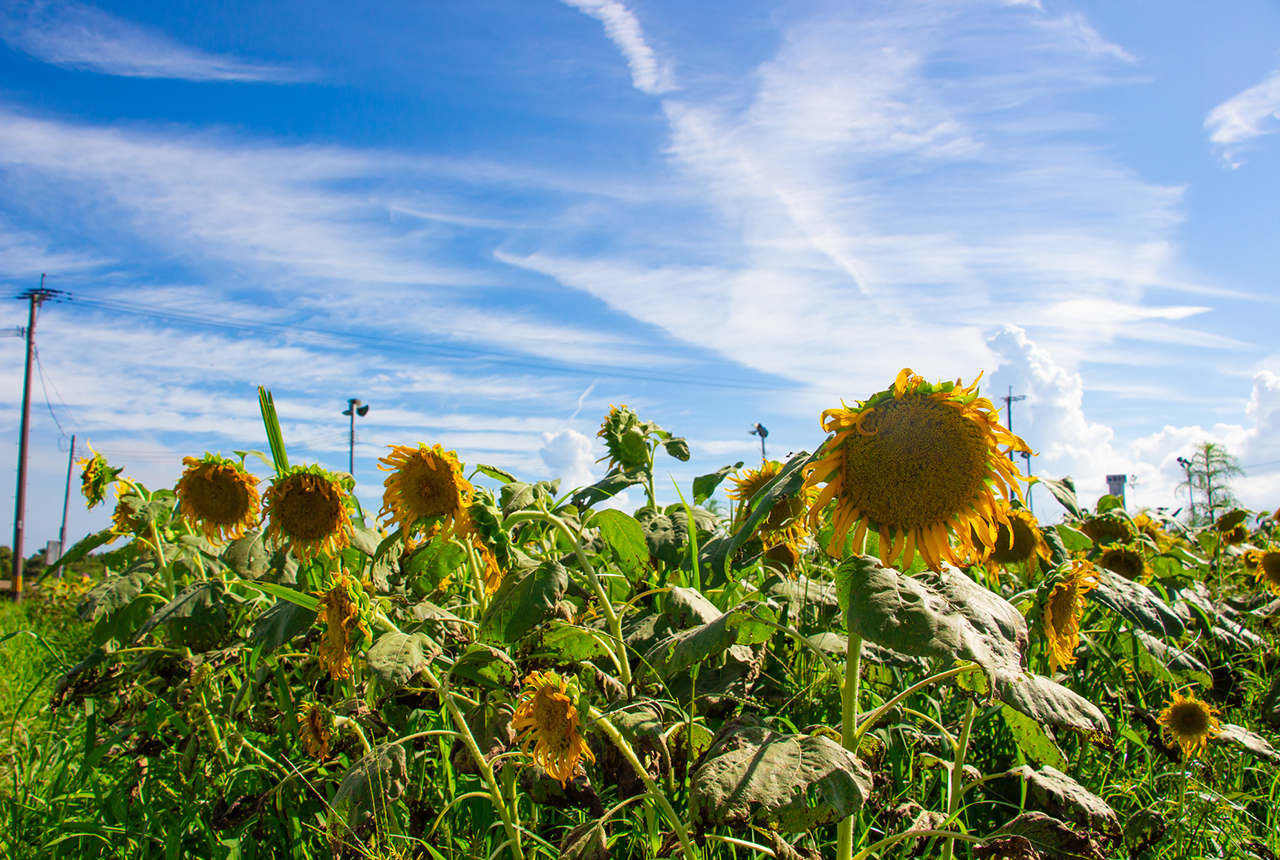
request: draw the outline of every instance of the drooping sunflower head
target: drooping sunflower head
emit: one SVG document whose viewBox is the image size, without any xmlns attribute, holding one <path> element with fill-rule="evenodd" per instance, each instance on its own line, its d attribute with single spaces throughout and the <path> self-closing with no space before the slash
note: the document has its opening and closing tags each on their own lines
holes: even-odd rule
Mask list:
<svg viewBox="0 0 1280 860">
<path fill-rule="evenodd" d="M 1139 534 L 1147 538 L 1162 552 L 1167 551 L 1173 542 L 1172 537 L 1165 531 L 1160 522 L 1153 518 L 1149 514 L 1142 512 L 1133 517 L 1132 524 Z"/>
<path fill-rule="evenodd" d="M 1255 576 L 1258 583 L 1263 584 L 1270 588 L 1273 593 L 1280 596 L 1280 547 L 1270 546 L 1256 556 L 1257 560 L 1255 571 Z"/>
<path fill-rule="evenodd" d="M 1097 558 L 1097 565 L 1111 571 L 1131 581 L 1140 581 L 1145 582 L 1152 576 L 1153 572 L 1140 551 L 1134 547 L 1120 544 L 1111 544 L 1106 547 Z"/>
<path fill-rule="evenodd" d="M 1047 643 L 1051 667 L 1056 670 L 1075 664 L 1075 651 L 1079 643 L 1080 620 L 1083 613 L 1086 593 L 1097 586 L 1098 571 L 1091 562 L 1077 559 L 1064 565 L 1043 606 L 1043 627 Z"/>
<path fill-rule="evenodd" d="M 420 444 L 416 446 L 391 446 L 392 452 L 380 461 L 380 469 L 392 472 L 384 481 L 383 507 L 378 516 L 388 517 L 402 528 L 408 538 L 420 530 L 432 535 L 442 530 L 445 535 L 466 535 L 471 527 L 467 509 L 475 493 L 474 487 L 463 475 L 463 467 L 454 451 L 445 451 L 439 443 L 430 447 Z"/>
<path fill-rule="evenodd" d="M 332 712 L 321 703 L 308 703 L 297 716 L 299 724 L 299 736 L 309 757 L 319 761 L 328 757 L 334 725 L 334 717 Z"/>
<path fill-rule="evenodd" d="M 834 435 L 823 444 L 819 459 L 806 468 L 806 488 L 826 484 L 810 508 L 810 525 L 815 529 L 822 509 L 834 498 L 837 504 L 828 554 L 841 555 L 849 529 L 855 528 L 854 545 L 860 546 L 869 527 L 878 531 L 881 561 L 888 567 L 901 556 L 905 568 L 919 551 L 933 570 L 943 563 L 983 557 L 996 542 L 999 524 L 1008 522 L 996 499 L 997 491 L 1007 502 L 1021 495 L 1018 467 L 1006 456 L 1011 451 L 1030 451 L 1024 442 L 1000 426 L 994 405 L 979 396 L 976 381 L 968 387 L 950 383 L 931 384 L 904 368 L 892 387 L 855 406 L 826 410 L 821 418 L 824 429 Z"/>
<path fill-rule="evenodd" d="M 1234 526 L 1222 532 L 1222 540 L 1225 545 L 1233 546 L 1237 546 L 1247 541 L 1249 536 L 1249 532 L 1247 527 L 1242 523 Z"/>
<path fill-rule="evenodd" d="M 989 556 L 991 560 L 1001 565 L 1030 563 L 1042 558 L 1047 560 L 1050 556 L 1050 550 L 1039 528 L 1037 518 L 1029 511 L 1024 508 L 1007 508 L 1006 513 L 1008 522 L 999 524 L 997 538 Z"/>
<path fill-rule="evenodd" d="M 1113 543 L 1127 543 L 1133 539 L 1133 531 L 1128 520 L 1124 517 L 1110 512 L 1090 517 L 1080 525 L 1080 530 L 1086 534 L 1096 545 L 1103 546 Z"/>
<path fill-rule="evenodd" d="M 90 456 L 76 462 L 82 467 L 81 491 L 87 502 L 87 507 L 91 509 L 104 501 L 107 489 L 123 469 L 111 467 L 104 456 L 89 446 Z"/>
<path fill-rule="evenodd" d="M 116 535 L 136 535 L 143 531 L 147 524 L 143 515 L 143 507 L 146 503 L 131 478 L 119 479 L 116 488 L 117 501 L 112 516 L 112 532 Z M 112 537 L 110 543 L 116 538 Z"/>
<path fill-rule="evenodd" d="M 1219 712 L 1207 703 L 1196 699 L 1194 693 L 1185 697 L 1175 690 L 1172 700 L 1159 715 L 1158 722 L 1161 727 L 1161 734 L 1167 746 L 1179 746 L 1185 756 L 1194 757 L 1206 749 L 1209 740 L 1222 730 L 1218 720 Z"/>
<path fill-rule="evenodd" d="M 532 759 L 563 785 L 571 779 L 581 759 L 585 758 L 594 763 L 595 758 L 580 730 L 580 718 L 577 704 L 580 694 L 575 681 L 568 681 L 553 671 L 531 673 L 525 680 L 511 727 L 519 733 L 518 739 L 527 754 L 532 744 Z"/>
<path fill-rule="evenodd" d="M 783 543 L 800 544 L 809 533 L 807 518 L 808 510 L 818 496 L 818 488 L 805 485 L 796 494 L 779 499 L 757 528 L 756 534 L 766 550 Z M 740 509 L 735 528 L 745 521 L 749 513 L 750 502 L 781 473 L 782 464 L 776 461 L 765 461 L 759 468 L 746 470 L 740 475 L 731 477 L 734 488 L 725 493 L 729 498 L 743 503 Z"/>
<path fill-rule="evenodd" d="M 317 466 L 296 466 L 274 480 L 264 496 L 264 511 L 268 519 L 267 533 L 278 542 L 291 544 L 293 554 L 302 561 L 309 561 L 322 554 L 335 555 L 349 545 L 353 532 L 348 505 L 348 490 L 337 476 Z"/>
<path fill-rule="evenodd" d="M 322 668 L 328 671 L 332 680 L 340 680 L 351 677 L 352 671 L 351 651 L 371 644 L 372 638 L 365 616 L 369 614 L 367 602 L 359 582 L 343 572 L 335 580 L 331 588 L 318 594 L 317 618 L 324 623 L 325 629 L 318 646 L 318 658 Z"/>
<path fill-rule="evenodd" d="M 239 538 L 258 521 L 260 502 L 257 486 L 259 479 L 245 471 L 238 463 L 208 453 L 201 459 L 188 457 L 183 460 L 187 468 L 176 487 L 181 506 L 181 515 L 194 526 L 198 527 L 210 541 L 217 542 Z"/>
<path fill-rule="evenodd" d="M 517 563 L 515 548 L 508 530 L 503 527 L 503 517 L 501 508 L 491 492 L 483 487 L 476 491 L 475 498 L 469 509 L 471 528 L 470 539 L 484 567 L 486 593 L 491 594 L 496 592 L 507 571 L 511 570 Z"/>
</svg>

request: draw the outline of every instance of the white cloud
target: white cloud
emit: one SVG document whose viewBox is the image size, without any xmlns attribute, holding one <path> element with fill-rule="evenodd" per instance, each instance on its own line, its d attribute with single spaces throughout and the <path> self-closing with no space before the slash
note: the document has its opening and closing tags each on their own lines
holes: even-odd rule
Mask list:
<svg viewBox="0 0 1280 860">
<path fill-rule="evenodd" d="M 635 88 L 650 95 L 658 95 L 675 89 L 669 68 L 658 60 L 655 53 L 646 41 L 642 28 L 633 13 L 624 5 L 616 0 L 562 0 L 565 4 L 578 9 L 602 22 L 607 36 L 613 41 L 628 62 Z"/>
<path fill-rule="evenodd" d="M 0 6 L 0 37 L 13 48 L 52 65 L 128 77 L 182 79 L 197 82 L 289 82 L 305 79 L 305 75 L 278 65 L 249 63 L 236 58 L 210 54 L 179 44 L 165 35 L 149 30 L 89 5 L 67 0 L 11 0 Z"/>
<path fill-rule="evenodd" d="M 1280 131 L 1280 68 L 1260 83 L 1241 92 L 1212 109 L 1204 121 L 1204 128 L 1210 132 L 1210 141 L 1220 147 L 1227 163 L 1234 167 L 1239 167 L 1238 156 L 1242 145 L 1255 138 Z"/>
<path fill-rule="evenodd" d="M 1198 426 L 1169 426 L 1126 443 L 1119 442 L 1112 428 L 1087 419 L 1083 406 L 1084 381 L 1079 373 L 1069 373 L 1017 326 L 1005 326 L 988 341 L 1001 360 L 998 368 L 986 381 L 983 392 L 1004 411 L 1002 399 L 1009 390 L 1027 398 L 1013 404 L 1013 430 L 1030 444 L 1037 455 L 1031 460 L 1032 473 L 1051 478 L 1073 477 L 1082 502 L 1092 504 L 1107 491 L 1106 474 L 1125 474 L 1131 477 L 1126 496 L 1132 510 L 1142 506 L 1178 508 L 1187 501 L 1176 490 L 1184 476 L 1177 457 L 1191 457 L 1196 446 L 1207 441 L 1220 443 L 1244 465 L 1247 476 L 1235 481 L 1235 490 L 1244 504 L 1260 511 L 1273 509 L 1280 486 L 1280 377 L 1266 370 L 1254 375 L 1250 400 L 1241 409 L 1254 426 L 1219 423 L 1208 429 Z M 1062 512 L 1046 490 L 1035 490 L 1036 512 L 1053 520 Z"/>
<path fill-rule="evenodd" d="M 560 478 L 562 491 L 588 486 L 595 481 L 592 471 L 596 459 L 593 453 L 593 443 L 591 438 L 571 428 L 555 432 L 542 433 L 542 446 L 539 453 L 552 479 Z"/>
</svg>

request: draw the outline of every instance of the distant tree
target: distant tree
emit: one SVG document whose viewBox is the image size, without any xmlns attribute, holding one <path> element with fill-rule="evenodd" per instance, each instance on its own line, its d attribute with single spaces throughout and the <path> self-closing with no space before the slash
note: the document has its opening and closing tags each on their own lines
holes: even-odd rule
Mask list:
<svg viewBox="0 0 1280 860">
<path fill-rule="evenodd" d="M 1237 460 L 1220 443 L 1204 442 L 1199 445 L 1191 458 L 1178 458 L 1187 478 L 1178 487 L 1179 492 L 1185 490 L 1189 499 L 1189 520 L 1192 525 L 1201 525 L 1213 523 L 1219 515 L 1240 505 L 1232 490 L 1231 479 L 1245 475 Z"/>
</svg>

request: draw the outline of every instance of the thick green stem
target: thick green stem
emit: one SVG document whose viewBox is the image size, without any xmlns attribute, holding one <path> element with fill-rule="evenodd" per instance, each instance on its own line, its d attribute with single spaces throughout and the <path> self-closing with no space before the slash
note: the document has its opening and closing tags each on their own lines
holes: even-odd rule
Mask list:
<svg viewBox="0 0 1280 860">
<path fill-rule="evenodd" d="M 463 715 L 450 694 L 442 685 L 428 666 L 422 670 L 422 675 L 443 703 L 487 786 L 494 806 L 501 817 L 514 860 L 525 860 L 520 840 L 520 830 L 507 806 L 506 799 L 489 763 L 481 751 Z"/>
<path fill-rule="evenodd" d="M 589 713 L 595 724 L 610 740 L 621 753 L 644 783 L 648 794 L 661 809 L 673 828 L 680 843 L 686 860 L 697 860 L 698 856 L 689 838 L 687 828 L 671 806 L 666 796 L 650 776 L 639 760 L 631 746 L 605 715 L 593 706 Z"/>
<path fill-rule="evenodd" d="M 857 729 L 858 704 L 860 688 L 860 668 L 862 649 L 862 638 L 850 632 L 847 645 L 845 673 L 842 688 L 842 713 L 841 740 L 844 748 L 856 752 L 860 739 Z M 849 816 L 838 824 L 837 860 L 851 860 L 853 840 L 853 817 Z"/>
<path fill-rule="evenodd" d="M 915 684 L 898 694 L 869 714 L 861 723 L 857 731 L 856 739 L 859 743 L 862 736 L 882 715 L 914 693 L 932 684 L 955 676 L 973 670 L 974 666 L 969 665 L 953 668 L 929 677 Z"/>
<path fill-rule="evenodd" d="M 611 633 L 620 679 L 625 686 L 629 687 L 632 679 L 626 648 L 622 634 L 621 619 L 615 610 L 609 597 L 587 556 L 580 534 L 575 533 L 563 520 L 548 511 L 537 511 L 528 519 L 541 518 L 553 525 L 572 541 L 575 549 L 575 554 L 604 613 Z M 521 513 L 508 517 L 507 522 L 524 518 Z"/>
<path fill-rule="evenodd" d="M 957 744 L 955 759 L 951 769 L 948 784 L 949 791 L 947 812 L 949 821 L 955 817 L 959 809 L 963 790 L 963 772 L 972 726 L 977 710 L 977 704 L 971 697 L 967 702 L 966 710 L 961 727 L 961 733 Z M 953 839 L 949 838 L 944 842 L 942 860 L 951 860 L 954 843 Z"/>
<path fill-rule="evenodd" d="M 152 545 L 157 557 L 157 562 L 161 569 L 166 585 L 167 597 L 171 600 L 176 594 L 176 587 L 173 574 L 166 561 L 163 546 L 156 521 L 153 519 L 150 524 L 150 529 L 152 537 Z"/>
</svg>

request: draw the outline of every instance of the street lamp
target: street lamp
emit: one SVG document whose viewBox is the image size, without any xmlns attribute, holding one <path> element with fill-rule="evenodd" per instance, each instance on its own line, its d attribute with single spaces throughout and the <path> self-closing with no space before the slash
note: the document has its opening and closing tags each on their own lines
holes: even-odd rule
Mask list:
<svg viewBox="0 0 1280 860">
<path fill-rule="evenodd" d="M 348 409 L 343 411 L 342 414 L 350 417 L 349 448 L 349 471 L 354 479 L 354 448 L 355 436 L 354 423 L 356 415 L 363 417 L 368 413 L 370 407 L 364 404 L 358 399 L 353 398 L 348 400 Z"/>
<path fill-rule="evenodd" d="M 756 435 L 760 438 L 762 458 L 762 461 L 766 461 L 765 446 L 765 440 L 768 435 L 767 429 L 760 423 L 753 424 L 753 429 L 748 432 L 752 435 Z"/>
</svg>

